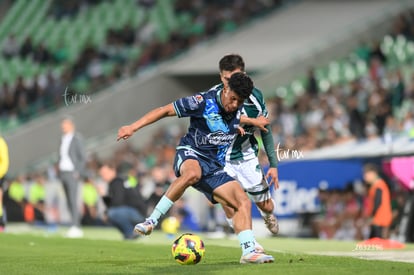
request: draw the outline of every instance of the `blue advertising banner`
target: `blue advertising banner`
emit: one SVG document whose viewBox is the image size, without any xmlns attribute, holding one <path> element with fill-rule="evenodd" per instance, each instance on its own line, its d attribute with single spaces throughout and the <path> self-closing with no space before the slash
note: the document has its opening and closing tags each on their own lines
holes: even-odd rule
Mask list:
<svg viewBox="0 0 414 275">
<path fill-rule="evenodd" d="M 363 163 L 362 159 L 346 160 L 316 160 L 308 161 L 304 160 L 291 162 L 279 163 L 278 173 L 279 175 L 279 190 L 272 190 L 272 195 L 275 202 L 275 212 L 278 217 L 293 217 L 300 213 L 313 212 L 319 212 L 318 189 L 322 187 L 329 189 L 343 189 L 347 183 L 362 179 L 362 171 Z M 252 214 L 253 217 L 261 217 L 256 208 L 257 207 L 253 207 Z"/>
</svg>

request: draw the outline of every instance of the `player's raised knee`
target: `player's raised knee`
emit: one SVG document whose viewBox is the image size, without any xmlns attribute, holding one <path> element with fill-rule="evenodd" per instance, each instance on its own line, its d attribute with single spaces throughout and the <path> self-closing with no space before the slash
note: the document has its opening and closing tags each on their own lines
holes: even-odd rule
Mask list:
<svg viewBox="0 0 414 275">
<path fill-rule="evenodd" d="M 247 195 L 244 194 L 244 196 L 239 196 L 238 199 L 238 208 L 245 208 L 250 209 L 251 207 L 251 202 Z"/>
<path fill-rule="evenodd" d="M 199 172 L 197 171 L 188 170 L 184 175 L 181 176 L 185 179 L 185 181 L 188 185 L 192 185 L 196 183 L 200 180 L 201 176 Z"/>
</svg>

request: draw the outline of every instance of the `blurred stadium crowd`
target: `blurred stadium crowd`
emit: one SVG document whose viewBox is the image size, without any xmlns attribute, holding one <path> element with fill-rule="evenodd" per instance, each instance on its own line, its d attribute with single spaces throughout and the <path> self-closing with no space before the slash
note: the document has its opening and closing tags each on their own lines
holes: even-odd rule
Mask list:
<svg viewBox="0 0 414 275">
<path fill-rule="evenodd" d="M 368 239 L 370 234 L 369 221 L 371 217 L 371 213 L 369 213 L 368 188 L 365 186 L 359 186 L 351 183 L 343 190 L 338 189 L 330 190 L 319 189 L 319 198 L 321 202 L 321 212 L 312 217 L 309 226 L 311 230 L 311 236 L 323 239 L 352 240 L 363 240 Z M 391 183 L 390 188 L 392 191 L 391 201 L 392 215 L 393 219 L 391 225 L 386 231 L 384 238 L 391 238 L 395 240 L 399 239 L 400 227 L 406 200 L 406 193 L 397 186 Z"/>
<path fill-rule="evenodd" d="M 32 32 L 24 35 L 6 23 L 22 20 L 12 18 L 13 12 L 6 14 L 0 35 L 2 53 L 0 68 L 9 71 L 0 77 L 1 84 L 0 97 L 0 128 L 12 128 L 49 110 L 53 110 L 62 106 L 63 102 L 62 92 L 68 87 L 71 92 L 79 94 L 96 92 L 125 77 L 135 76 L 158 63 L 174 57 L 193 46 L 221 33 L 234 31 L 238 27 L 257 17 L 265 14 L 277 8 L 282 4 L 283 0 L 265 1 L 221 1 L 180 1 L 130 0 L 125 2 L 94 0 L 80 0 L 76 1 L 53 1 L 50 6 L 44 7 L 45 1 L 34 1 L 29 8 L 20 4 L 21 0 L 13 5 L 13 9 L 25 9 L 32 8 L 35 12 L 44 13 L 44 18 Z M 52 28 L 47 24 L 55 24 L 54 29 L 49 31 L 49 36 L 42 38 L 41 28 Z M 110 19 L 111 10 L 120 17 Z M 90 18 L 86 16 L 96 17 L 96 22 Z"/>
<path fill-rule="evenodd" d="M 97 91 L 124 77 L 134 76 L 163 61 L 174 57 L 189 48 L 221 33 L 233 31 L 245 23 L 281 6 L 284 1 L 196 1 L 128 1 L 145 14 L 139 22 L 126 22 L 122 25 L 116 24 L 105 29 L 101 39 L 86 41 L 76 50 L 70 49 L 65 43 L 65 35 L 44 44 L 33 42 L 39 38 L 28 36 L 22 37 L 12 32 L 0 34 L 6 37 L 2 45 L 1 66 L 17 65 L 13 76 L 3 77 L 0 92 L 0 107 L 1 129 L 8 130 L 44 113 L 62 106 L 62 91 L 69 86 L 78 93 L 85 91 Z M 391 138 L 400 135 L 407 135 L 414 138 L 414 10 L 407 10 L 392 21 L 391 32 L 381 41 L 364 41 L 348 56 L 340 60 L 333 60 L 329 66 L 322 68 L 309 68 L 309 74 L 298 79 L 293 86 L 294 99 L 287 103 L 282 94 L 267 101 L 275 144 L 281 144 L 285 147 L 306 151 L 336 144 L 353 139 L 364 140 L 376 137 Z M 170 166 L 173 161 L 175 146 L 183 131 L 178 126 L 161 130 L 154 136 L 149 145 L 139 150 L 126 145 L 114 153 L 112 160 L 125 172 L 124 176 L 130 180 L 136 180 L 150 211 L 175 175 Z M 10 179 L 6 202 L 9 221 L 22 220 L 51 224 L 64 222 L 61 192 L 56 174 L 56 167 L 52 166 L 46 171 L 40 171 Z M 323 238 L 354 239 L 366 238 L 364 203 L 365 190 L 356 190 L 353 184 L 345 190 L 320 190 L 320 199 L 324 212 L 308 224 L 312 229 L 312 235 Z M 88 163 L 90 178 L 85 180 L 82 198 L 84 219 L 82 224 L 103 225 L 105 208 L 100 197 L 105 191 L 106 185 L 98 178 L 98 169 L 101 161 L 91 152 Z M 45 12 L 56 20 L 68 20 L 80 17 L 81 12 L 87 10 L 92 15 L 102 9 L 102 3 L 117 10 L 116 1 L 80 0 L 76 1 L 55 1 Z M 177 14 L 176 29 L 160 30 L 159 9 Z M 390 233 L 398 229 L 398 221 L 404 196 L 395 189 L 393 193 L 393 204 L 396 217 Z M 194 226 L 192 214 L 183 203 L 173 209 L 172 214 L 182 219 L 187 218 L 183 225 Z M 197 225 L 199 230 L 214 230 L 209 222 L 210 213 L 206 213 L 206 219 Z M 24 76 L 24 62 L 29 62 L 34 69 Z M 351 64 L 355 70 L 341 72 L 343 64 Z M 221 221 L 213 221 L 220 227 L 224 226 Z M 281 87 L 279 91 L 288 90 L 292 88 Z"/>
</svg>

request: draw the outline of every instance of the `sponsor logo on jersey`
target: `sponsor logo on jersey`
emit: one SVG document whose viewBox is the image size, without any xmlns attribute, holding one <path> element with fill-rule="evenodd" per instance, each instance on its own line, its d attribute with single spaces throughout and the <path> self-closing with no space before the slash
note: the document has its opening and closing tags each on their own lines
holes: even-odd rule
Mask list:
<svg viewBox="0 0 414 275">
<path fill-rule="evenodd" d="M 195 94 L 194 98 L 199 105 L 201 102 L 203 102 L 204 99 L 203 99 L 202 95 L 198 95 L 200 94 L 196 95 Z"/>
<path fill-rule="evenodd" d="M 195 136 L 195 141 L 197 146 L 200 145 L 229 145 L 234 139 L 236 135 L 237 134 L 227 134 L 222 131 L 218 131 L 213 133 L 205 134 L 197 130 L 196 129 Z"/>
<path fill-rule="evenodd" d="M 186 150 L 185 152 L 184 150 L 184 155 L 186 156 L 190 156 L 197 157 L 196 153 L 194 151 L 190 150 Z"/>
<path fill-rule="evenodd" d="M 193 95 L 195 96 L 188 97 L 187 100 L 190 110 L 194 110 L 198 109 L 198 105 L 204 100 L 202 96 L 200 95 Z"/>
<path fill-rule="evenodd" d="M 235 134 L 226 134 L 222 132 L 214 132 L 216 133 L 211 133 L 206 136 L 208 140 L 209 143 L 215 145 L 227 145 L 231 143 L 235 137 Z"/>
</svg>

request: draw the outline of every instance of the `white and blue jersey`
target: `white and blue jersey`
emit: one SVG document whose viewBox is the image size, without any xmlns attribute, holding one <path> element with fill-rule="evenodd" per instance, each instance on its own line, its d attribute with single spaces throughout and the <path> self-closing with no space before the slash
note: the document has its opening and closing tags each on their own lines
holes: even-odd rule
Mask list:
<svg viewBox="0 0 414 275">
<path fill-rule="evenodd" d="M 187 134 L 181 140 L 177 149 L 189 149 L 199 156 L 206 158 L 215 162 L 220 166 L 224 166 L 227 149 L 228 149 L 237 134 L 237 130 L 240 120 L 241 108 L 233 113 L 226 113 L 223 108 L 220 97 L 222 90 L 222 86 L 218 85 L 205 92 L 187 97 L 181 98 L 172 103 L 178 117 L 190 117 L 190 125 Z"/>
</svg>

